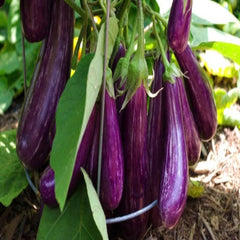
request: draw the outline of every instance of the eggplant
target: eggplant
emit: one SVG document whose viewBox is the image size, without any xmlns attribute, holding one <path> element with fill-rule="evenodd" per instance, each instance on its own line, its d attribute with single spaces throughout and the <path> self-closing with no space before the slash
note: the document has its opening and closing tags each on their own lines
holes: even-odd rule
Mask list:
<svg viewBox="0 0 240 240">
<path fill-rule="evenodd" d="M 191 165 L 195 164 L 199 159 L 200 158 L 201 150 L 201 141 L 199 137 L 197 129 L 188 101 L 185 89 L 181 78 L 176 78 L 176 83 L 178 87 L 179 95 L 180 93 L 181 108 L 183 120 L 183 125 L 185 134 L 185 138 L 187 150 L 188 158 L 188 163 Z"/>
<path fill-rule="evenodd" d="M 124 183 L 124 187 L 122 199 L 119 207 L 116 212 L 119 215 L 123 215 L 131 213 L 141 209 L 150 203 L 149 180 L 149 166 L 147 152 L 147 98 L 144 86 L 142 83 L 123 110 L 123 146 L 125 163 L 124 174 L 125 172 Z M 139 216 L 121 223 L 120 224 L 120 235 L 125 239 L 141 239 L 146 231 L 149 213 L 147 212 Z"/>
<path fill-rule="evenodd" d="M 64 0 L 54 0 L 53 5 L 53 11 L 49 34 L 46 39 L 42 56 L 41 61 L 36 68 L 24 102 L 17 132 L 16 148 L 18 156 L 24 167 L 30 170 L 36 170 L 42 168 L 45 164 L 50 152 L 54 135 L 55 114 L 59 99 L 65 87 L 67 81 L 70 75 L 70 68 L 73 44 L 73 33 L 74 19 L 73 10 L 66 4 Z"/>
<path fill-rule="evenodd" d="M 90 151 L 94 133 L 95 129 L 95 124 L 97 117 L 97 106 L 95 105 L 90 116 L 89 120 L 87 125 L 81 142 L 78 151 L 73 171 L 69 187 L 68 194 L 69 195 L 73 192 L 81 176 L 81 167 L 85 165 Z M 43 203 L 47 205 L 52 207 L 56 207 L 58 205 L 55 196 L 55 187 L 54 170 L 49 166 L 47 166 L 43 172 L 43 173 L 40 179 L 40 185 L 39 187 Z"/>
<path fill-rule="evenodd" d="M 171 8 L 170 13 L 167 29 L 167 37 L 169 45 L 175 53 L 176 52 L 181 53 L 187 47 L 189 36 L 191 22 L 192 8 L 192 0 L 173 0 Z"/>
<path fill-rule="evenodd" d="M 22 27 L 23 33 L 26 39 L 30 42 L 37 42 L 41 41 L 45 38 L 47 37 L 50 25 L 51 18 L 51 14 L 52 0 L 20 0 L 20 12 Z"/>
<path fill-rule="evenodd" d="M 185 135 L 183 126 L 180 97 L 177 83 L 173 84 L 165 80 L 164 84 L 162 100 L 162 118 L 161 122 L 163 131 L 161 133 L 161 138 L 163 146 L 161 154 L 159 157 L 162 162 L 161 174 L 159 191 L 158 204 L 159 213 L 161 220 L 163 226 L 168 229 L 172 229 L 178 222 L 184 210 L 187 197 L 188 181 L 188 163 L 185 139 Z"/>
<path fill-rule="evenodd" d="M 118 117 L 116 108 L 115 99 L 109 95 L 108 91 L 106 89 L 105 94 L 105 100 L 103 137 L 102 152 L 102 161 L 101 176 L 100 195 L 100 199 L 104 209 L 113 210 L 117 208 L 121 199 L 123 190 L 124 174 L 124 164 L 122 143 L 120 130 L 118 121 Z"/>
<path fill-rule="evenodd" d="M 185 76 L 184 78 L 185 86 L 191 110 L 198 130 L 199 136 L 202 141 L 208 141 L 215 135 L 217 128 L 217 115 L 215 103 L 211 87 L 208 81 L 206 74 L 198 62 L 194 54 L 188 45 L 185 50 L 181 53 L 175 53 L 178 62 L 181 69 Z"/>
<path fill-rule="evenodd" d="M 161 125 L 162 95 L 162 91 L 160 91 L 156 97 L 150 99 L 149 103 L 148 124 L 148 154 L 150 169 L 150 183 L 152 202 L 158 198 L 159 187 L 161 172 L 161 165 L 162 163 L 159 157 L 161 154 L 161 129 L 162 123 Z M 152 85 L 152 92 L 156 92 L 163 87 L 163 81 L 164 65 L 160 56 L 155 62 L 154 69 L 154 79 Z M 160 226 L 161 224 L 160 218 L 157 206 L 150 211 L 150 215 L 149 220 L 153 227 Z"/>
<path fill-rule="evenodd" d="M 6 0 L 0 0 L 0 7 L 2 7 L 4 5 L 5 1 Z"/>
</svg>

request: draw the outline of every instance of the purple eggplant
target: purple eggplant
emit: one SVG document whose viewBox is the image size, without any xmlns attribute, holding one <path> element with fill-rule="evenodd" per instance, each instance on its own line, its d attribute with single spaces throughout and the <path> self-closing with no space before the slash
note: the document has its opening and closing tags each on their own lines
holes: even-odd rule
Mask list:
<svg viewBox="0 0 240 240">
<path fill-rule="evenodd" d="M 0 7 L 2 7 L 4 5 L 5 1 L 6 0 L 0 0 Z"/>
<path fill-rule="evenodd" d="M 187 197 L 188 181 L 188 163 L 185 139 L 185 135 L 183 126 L 180 97 L 177 83 L 173 84 L 167 81 L 164 84 L 162 100 L 162 119 L 161 123 L 164 130 L 161 132 L 161 136 L 163 147 L 161 154 L 159 157 L 162 161 L 161 176 L 158 201 L 158 207 L 162 225 L 171 230 L 178 222 L 184 209 Z"/>
<path fill-rule="evenodd" d="M 51 12 L 52 0 L 20 0 L 20 11 L 22 27 L 23 32 L 26 39 L 30 42 L 37 42 L 41 41 L 45 38 L 46 38 L 49 30 L 51 18 Z"/>
<path fill-rule="evenodd" d="M 117 213 L 119 215 L 123 215 L 131 213 L 141 209 L 150 203 L 149 180 L 149 166 L 147 152 L 147 98 L 144 86 L 142 84 L 136 91 L 134 95 L 123 110 L 124 111 L 123 128 L 123 144 L 125 163 L 125 171 L 123 195 Z M 149 213 L 147 211 L 146 213 L 127 221 L 120 223 L 121 235 L 125 239 L 141 239 L 146 231 Z"/>
<path fill-rule="evenodd" d="M 53 5 L 52 19 L 49 34 L 46 40 L 41 61 L 35 70 L 23 107 L 17 132 L 17 153 L 21 162 L 26 168 L 31 170 L 36 169 L 40 169 L 45 163 L 50 152 L 54 134 L 54 126 L 56 109 L 60 97 L 64 89 L 70 74 L 70 67 L 72 52 L 74 19 L 73 10 L 66 4 L 64 0 L 54 0 Z"/>
<path fill-rule="evenodd" d="M 173 0 L 170 13 L 167 29 L 167 36 L 168 42 L 173 51 L 176 52 L 180 53 L 187 47 L 189 36 L 191 22 L 192 8 L 192 0 Z"/>
<path fill-rule="evenodd" d="M 124 176 L 124 164 L 122 143 L 119 125 L 118 121 L 118 117 L 116 108 L 115 99 L 110 96 L 107 90 L 105 92 L 105 107 L 103 136 L 102 155 L 101 181 L 100 194 L 100 199 L 104 209 L 110 210 L 114 210 L 118 206 L 122 196 Z"/>
<path fill-rule="evenodd" d="M 150 169 L 150 182 L 152 201 L 156 200 L 158 197 L 160 177 L 161 175 L 161 165 L 162 163 L 159 157 L 161 154 L 161 140 L 160 136 L 162 123 L 161 125 L 162 95 L 162 91 L 155 97 L 150 99 L 149 103 L 148 124 L 148 153 Z M 163 79 L 164 67 L 161 57 L 155 61 L 154 72 L 154 79 L 152 85 L 152 92 L 156 92 L 162 88 L 163 83 Z M 155 227 L 161 225 L 159 214 L 157 207 L 154 207 L 150 213 L 150 219 L 151 224 Z"/>
<path fill-rule="evenodd" d="M 183 121 L 183 125 L 185 134 L 186 148 L 187 146 L 188 162 L 190 165 L 194 164 L 199 160 L 201 152 L 201 141 L 199 137 L 197 129 L 187 98 L 186 92 L 181 78 L 177 78 L 176 80 L 176 84 L 177 84 L 180 96 L 182 113 Z"/>
<path fill-rule="evenodd" d="M 80 168 L 86 164 L 86 161 L 88 157 L 92 143 L 94 133 L 95 129 L 95 124 L 97 117 L 97 106 L 94 106 L 83 136 L 82 140 L 79 147 L 74 167 L 72 175 L 68 192 L 68 195 L 72 193 L 76 187 L 76 186 L 79 181 L 81 174 L 81 170 Z M 40 190 L 41 196 L 43 201 L 46 205 L 54 207 L 57 206 L 57 202 L 55 196 L 55 186 L 54 171 L 49 165 L 44 171 L 41 177 L 40 182 Z"/>
<path fill-rule="evenodd" d="M 201 140 L 206 141 L 210 140 L 214 136 L 216 132 L 217 126 L 217 115 L 216 108 L 211 88 L 208 81 L 206 74 L 198 62 L 194 54 L 188 45 L 187 48 L 181 53 L 175 53 L 175 55 L 182 71 L 185 75 L 184 79 L 185 81 L 185 86 L 191 110 L 193 114 L 194 119 L 197 126 L 198 132 Z"/>
</svg>

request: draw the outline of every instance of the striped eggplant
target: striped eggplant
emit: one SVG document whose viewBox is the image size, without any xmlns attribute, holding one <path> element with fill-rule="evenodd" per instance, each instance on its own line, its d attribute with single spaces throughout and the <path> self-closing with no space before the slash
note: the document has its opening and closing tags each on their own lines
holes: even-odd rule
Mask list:
<svg viewBox="0 0 240 240">
<path fill-rule="evenodd" d="M 169 45 L 175 53 L 176 52 L 180 53 L 187 47 L 189 36 L 191 22 L 192 8 L 192 0 L 173 0 L 171 8 L 170 13 L 167 29 L 167 37 Z"/>
<path fill-rule="evenodd" d="M 23 32 L 26 39 L 30 42 L 37 42 L 41 41 L 45 38 L 46 38 L 49 30 L 51 18 L 51 14 L 52 0 L 20 0 L 20 12 L 22 27 Z"/>
<path fill-rule="evenodd" d="M 188 45 L 185 50 L 181 53 L 175 53 L 178 62 L 181 69 L 184 74 L 185 85 L 189 103 L 192 111 L 195 122 L 197 126 L 198 132 L 201 140 L 206 141 L 210 140 L 214 136 L 216 132 L 217 126 L 217 116 L 215 103 L 212 92 L 211 87 L 208 81 L 206 74 L 198 62 L 193 52 Z"/>
<path fill-rule="evenodd" d="M 177 84 L 173 84 L 165 80 L 164 84 L 162 100 L 162 119 L 161 123 L 163 127 L 164 131 L 160 132 L 164 146 L 160 157 L 162 161 L 161 176 L 158 201 L 158 207 L 162 225 L 168 229 L 172 229 L 178 222 L 183 212 L 187 198 L 188 180 L 188 163 L 185 139 L 185 133 L 184 133 L 182 117 L 181 106 L 179 91 Z"/>
<path fill-rule="evenodd" d="M 180 96 L 181 106 L 183 121 L 183 125 L 185 134 L 185 138 L 187 150 L 188 158 L 188 163 L 191 165 L 195 164 L 199 159 L 200 158 L 201 150 L 201 141 L 199 137 L 197 129 L 187 98 L 186 92 L 181 78 L 176 78 L 176 82 Z"/>
<path fill-rule="evenodd" d="M 149 103 L 148 124 L 148 153 L 150 169 L 150 181 L 151 193 L 152 201 L 156 200 L 158 197 L 160 177 L 161 175 L 161 165 L 162 163 L 160 158 L 161 152 L 161 140 L 160 136 L 162 123 L 161 125 L 162 95 L 162 91 L 155 97 L 150 99 Z M 160 57 L 155 61 L 154 70 L 154 79 L 152 85 L 152 92 L 156 92 L 162 88 L 163 83 L 163 79 L 164 67 L 161 57 Z M 155 227 L 161 225 L 159 214 L 157 207 L 155 207 L 151 210 L 149 222 Z"/>
<path fill-rule="evenodd" d="M 110 96 L 107 90 L 105 92 L 104 124 L 103 133 L 102 156 L 101 180 L 100 195 L 100 199 L 104 209 L 110 210 L 114 210 L 118 206 L 121 199 L 123 190 L 124 172 L 124 164 L 122 143 L 120 131 L 116 106 L 114 98 Z"/>
<path fill-rule="evenodd" d="M 30 170 L 39 169 L 45 164 L 50 152 L 54 134 L 55 114 L 59 99 L 63 91 L 70 74 L 70 67 L 72 52 L 74 19 L 73 10 L 66 4 L 64 0 L 54 0 L 53 5 L 52 19 L 49 33 L 46 39 L 43 52 L 40 63 L 38 64 L 32 79 L 22 110 L 17 133 L 16 149 L 20 160 L 25 167 Z"/>
<path fill-rule="evenodd" d="M 90 116 L 89 120 L 87 125 L 81 142 L 78 151 L 73 171 L 72 175 L 68 192 L 68 195 L 72 193 L 76 187 L 76 186 L 79 181 L 81 174 L 81 167 L 85 165 L 89 154 L 93 139 L 93 137 L 95 129 L 95 125 L 97 117 L 97 106 L 95 105 Z M 40 179 L 40 187 L 39 187 L 43 203 L 49 206 L 54 207 L 58 205 L 55 196 L 55 187 L 54 170 L 49 166 L 47 166 L 47 167 L 44 171 Z"/>
<path fill-rule="evenodd" d="M 136 91 L 134 95 L 123 110 L 124 111 L 123 122 L 123 145 L 125 161 L 125 166 L 124 189 L 122 198 L 117 213 L 119 215 L 123 215 L 131 213 L 141 209 L 149 204 L 150 199 L 149 184 L 149 166 L 147 152 L 147 97 L 143 83 Z M 120 222 L 121 236 L 125 239 L 140 239 L 146 231 L 149 213 L 147 212 L 139 216 L 121 223 Z"/>
</svg>

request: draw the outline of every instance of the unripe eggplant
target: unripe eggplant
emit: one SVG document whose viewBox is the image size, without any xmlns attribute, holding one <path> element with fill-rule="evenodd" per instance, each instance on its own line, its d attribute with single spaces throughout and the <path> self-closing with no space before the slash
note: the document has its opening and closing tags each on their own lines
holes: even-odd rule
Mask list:
<svg viewBox="0 0 240 240">
<path fill-rule="evenodd" d="M 20 0 L 20 11 L 22 27 L 23 32 L 26 39 L 30 42 L 37 42 L 41 41 L 45 38 L 46 38 L 49 30 L 51 18 L 51 12 L 52 0 Z"/>
<path fill-rule="evenodd" d="M 158 197 L 160 177 L 161 175 L 161 168 L 162 162 L 159 156 L 161 155 L 161 146 L 162 148 L 161 139 L 161 126 L 162 126 L 161 122 L 162 116 L 161 118 L 162 102 L 162 91 L 160 91 L 156 97 L 150 99 L 149 103 L 148 124 L 148 153 L 150 169 L 150 184 L 152 201 L 156 200 Z M 163 80 L 164 66 L 161 57 L 155 61 L 154 72 L 154 79 L 152 85 L 152 92 L 156 92 L 163 87 Z M 151 210 L 149 219 L 150 223 L 155 227 L 161 225 L 159 213 L 157 207 L 155 207 Z"/>
<path fill-rule="evenodd" d="M 161 218 L 162 225 L 171 230 L 176 225 L 180 218 L 184 209 L 187 197 L 188 181 L 188 163 L 185 139 L 185 135 L 183 126 L 180 97 L 177 83 L 173 84 L 167 81 L 164 84 L 162 103 L 162 123 L 164 131 L 162 131 L 162 139 L 164 142 L 164 147 L 160 157 L 162 160 L 161 178 L 159 191 L 158 204 L 159 213 Z"/>
<path fill-rule="evenodd" d="M 192 6 L 192 0 L 173 0 L 170 13 L 167 29 L 167 36 L 168 42 L 173 51 L 176 52 L 180 53 L 187 47 L 189 36 L 191 22 Z"/>
<path fill-rule="evenodd" d="M 63 91 L 70 74 L 70 67 L 72 52 L 74 19 L 73 10 L 66 4 L 64 0 L 54 0 L 53 5 L 52 19 L 48 36 L 45 43 L 41 61 L 36 67 L 23 107 L 17 132 L 17 138 L 16 145 L 17 153 L 21 162 L 26 168 L 31 170 L 36 169 L 40 169 L 45 163 L 48 157 L 51 147 L 54 133 L 52 132 L 54 128 L 56 108 L 60 97 Z"/>
<path fill-rule="evenodd" d="M 78 151 L 73 171 L 72 175 L 68 192 L 68 196 L 69 195 L 73 192 L 76 187 L 76 186 L 79 181 L 81 174 L 81 167 L 85 165 L 89 154 L 92 143 L 94 131 L 95 131 L 95 124 L 97 116 L 97 111 L 96 106 L 94 106 L 87 125 L 81 142 Z M 40 187 L 39 187 L 43 203 L 47 205 L 52 207 L 56 207 L 58 205 L 55 196 L 55 186 L 54 171 L 49 165 L 44 171 L 40 179 Z"/>
<path fill-rule="evenodd" d="M 100 199 L 104 209 L 110 210 L 114 210 L 118 206 L 121 199 L 123 190 L 124 172 L 124 164 L 122 144 L 117 112 L 115 103 L 115 99 L 109 95 L 108 91 L 106 89 L 105 93 L 104 126 L 103 130 L 102 161 L 101 176 L 100 195 Z"/>
<path fill-rule="evenodd" d="M 147 98 L 144 86 L 142 84 L 136 91 L 134 95 L 130 100 L 123 111 L 124 111 L 123 127 L 123 144 L 125 163 L 125 171 L 123 195 L 117 213 L 119 215 L 123 215 L 131 213 L 141 209 L 150 203 L 149 180 L 149 166 L 147 152 Z M 120 222 L 121 235 L 125 239 L 141 239 L 146 231 L 149 213 L 147 212 L 139 216 L 121 223 Z"/>
<path fill-rule="evenodd" d="M 197 129 L 187 98 L 186 92 L 181 78 L 176 78 L 176 84 L 177 84 L 180 97 L 182 114 L 183 122 L 183 126 L 185 134 L 185 139 L 188 157 L 188 163 L 192 165 L 193 164 L 194 164 L 199 160 L 201 152 L 201 141 L 199 137 Z"/>
<path fill-rule="evenodd" d="M 185 50 L 181 53 L 175 53 L 175 55 L 182 71 L 184 74 L 185 86 L 191 110 L 193 114 L 194 119 L 197 126 L 198 132 L 201 140 L 206 141 L 210 140 L 214 136 L 216 132 L 217 126 L 217 115 L 216 108 L 211 88 L 208 81 L 206 74 L 198 62 L 194 54 L 188 45 Z"/>
<path fill-rule="evenodd" d="M 5 1 L 6 0 L 0 0 L 0 7 L 2 7 L 4 5 Z"/>
</svg>

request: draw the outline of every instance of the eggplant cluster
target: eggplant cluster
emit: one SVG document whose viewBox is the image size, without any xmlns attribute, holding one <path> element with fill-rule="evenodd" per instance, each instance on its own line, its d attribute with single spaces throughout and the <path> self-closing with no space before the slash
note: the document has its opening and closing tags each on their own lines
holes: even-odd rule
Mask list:
<svg viewBox="0 0 240 240">
<path fill-rule="evenodd" d="M 102 149 L 101 181 L 99 198 L 106 215 L 112 217 L 125 215 L 140 210 L 157 199 L 157 205 L 151 210 L 124 222 L 118 223 L 112 226 L 115 236 L 120 236 L 126 239 L 141 239 L 150 225 L 157 226 L 162 225 L 169 229 L 173 228 L 178 222 L 183 212 L 187 197 L 188 179 L 188 166 L 197 162 L 201 152 L 201 141 L 208 141 L 214 136 L 217 126 L 216 109 L 212 93 L 207 79 L 188 43 L 192 4 L 192 0 L 180 1 L 174 0 L 171 11 L 167 29 L 168 48 L 164 55 L 158 56 L 154 63 L 154 77 L 151 87 L 152 92 L 160 91 L 156 96 L 148 98 L 145 85 L 142 79 L 135 79 L 137 86 L 126 103 L 127 94 L 125 90 L 128 86 L 119 79 L 114 83 L 115 97 L 107 89 L 102 93 L 105 97 L 104 109 Z M 39 186 L 43 203 L 53 207 L 59 206 L 55 197 L 55 188 L 54 171 L 47 163 L 55 133 L 55 116 L 57 105 L 70 74 L 72 51 L 74 19 L 73 10 L 62 0 L 41 1 L 37 0 L 21 0 L 21 16 L 24 35 L 29 42 L 43 41 L 41 52 L 23 107 L 17 133 L 17 153 L 24 167 L 30 170 L 44 170 L 41 177 Z M 101 115 L 101 103 L 96 101 L 79 147 L 69 188 L 68 195 L 74 191 L 81 177 L 80 167 L 84 167 L 90 176 L 95 187 L 97 187 Z M 174 81 L 169 81 L 165 74 L 164 57 L 171 61 L 171 54 L 175 56 L 184 77 L 174 75 Z M 114 74 L 120 59 L 124 57 L 126 52 L 125 45 L 121 43 L 109 66 Z M 145 62 L 138 60 L 145 54 L 135 54 L 130 63 L 129 70 L 142 72 L 142 69 L 131 69 L 131 63 L 137 63 L 145 69 Z M 125 92 L 120 97 L 118 92 Z"/>
</svg>

